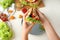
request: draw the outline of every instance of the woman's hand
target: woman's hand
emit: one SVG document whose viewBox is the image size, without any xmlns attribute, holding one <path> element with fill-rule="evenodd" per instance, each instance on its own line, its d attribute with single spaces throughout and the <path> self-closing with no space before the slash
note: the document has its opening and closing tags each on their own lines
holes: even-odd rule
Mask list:
<svg viewBox="0 0 60 40">
<path fill-rule="evenodd" d="M 37 14 L 39 15 L 40 19 L 40 20 L 42 23 L 46 32 L 49 39 L 50 40 L 60 40 L 59 36 L 58 36 L 53 27 L 49 21 L 46 16 L 37 9 Z"/>
<path fill-rule="evenodd" d="M 23 24 L 22 35 L 22 40 L 28 40 L 28 34 L 31 30 L 34 24 L 33 22 L 31 25 L 28 25 L 25 19 L 25 18 L 28 13 L 25 13 L 23 16 Z"/>
<path fill-rule="evenodd" d="M 33 22 L 31 25 L 28 25 L 25 19 L 26 15 L 27 14 L 24 14 L 23 19 L 23 30 L 22 30 L 24 34 L 28 34 L 32 28 L 34 24 Z"/>
<path fill-rule="evenodd" d="M 49 25 L 52 26 L 50 22 L 46 16 L 41 12 L 37 9 L 36 11 L 38 15 L 40 18 L 40 20 L 44 27 Z"/>
</svg>

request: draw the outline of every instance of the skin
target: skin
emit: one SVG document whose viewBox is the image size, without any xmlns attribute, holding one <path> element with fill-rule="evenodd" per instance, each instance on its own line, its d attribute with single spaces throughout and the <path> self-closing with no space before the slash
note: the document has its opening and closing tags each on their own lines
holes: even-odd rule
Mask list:
<svg viewBox="0 0 60 40">
<path fill-rule="evenodd" d="M 60 40 L 59 36 L 58 36 L 53 27 L 45 15 L 38 10 L 36 10 L 38 13 L 40 17 L 40 20 L 43 25 L 47 35 L 49 40 Z M 25 18 L 27 14 L 26 12 L 23 17 L 23 23 L 22 36 L 22 40 L 28 40 L 28 34 L 33 27 L 34 23 L 31 24 L 33 25 L 28 26 L 26 20 L 25 22 Z"/>
<path fill-rule="evenodd" d="M 25 18 L 27 14 L 26 12 L 23 17 L 23 24 L 22 35 L 22 40 L 28 40 L 28 34 L 32 28 L 35 23 L 33 23 L 30 25 L 28 25 L 25 19 Z"/>
</svg>

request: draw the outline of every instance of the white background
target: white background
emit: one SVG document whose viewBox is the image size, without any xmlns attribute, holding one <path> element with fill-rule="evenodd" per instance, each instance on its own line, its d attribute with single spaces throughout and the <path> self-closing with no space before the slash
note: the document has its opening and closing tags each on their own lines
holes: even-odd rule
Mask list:
<svg viewBox="0 0 60 40">
<path fill-rule="evenodd" d="M 52 24 L 55 30 L 60 37 L 60 0 L 43 0 L 45 5 L 45 7 L 44 8 L 40 8 L 39 10 L 46 15 Z M 15 38 L 14 36 L 13 40 L 21 40 L 21 36 L 22 28 L 21 23 L 21 19 L 18 18 L 18 15 L 22 13 L 19 11 L 17 11 L 14 16 L 17 18 L 11 21 L 12 25 L 12 28 L 15 34 Z M 47 34 L 46 33 L 42 33 L 44 34 L 36 35 L 29 34 L 29 40 L 48 40 Z M 1 7 L 0 9 L 2 10 Z"/>
</svg>

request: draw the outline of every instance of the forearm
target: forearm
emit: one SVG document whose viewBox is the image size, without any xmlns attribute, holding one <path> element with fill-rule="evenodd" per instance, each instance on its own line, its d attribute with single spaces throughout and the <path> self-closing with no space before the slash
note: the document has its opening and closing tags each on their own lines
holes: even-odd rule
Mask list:
<svg viewBox="0 0 60 40">
<path fill-rule="evenodd" d="M 28 34 L 24 35 L 23 33 L 22 38 L 22 40 L 28 40 Z"/>
<path fill-rule="evenodd" d="M 47 35 L 49 39 L 50 40 L 60 40 L 59 36 L 57 34 L 54 29 L 50 23 L 45 23 L 48 25 L 44 25 L 44 27 L 46 31 Z"/>
</svg>

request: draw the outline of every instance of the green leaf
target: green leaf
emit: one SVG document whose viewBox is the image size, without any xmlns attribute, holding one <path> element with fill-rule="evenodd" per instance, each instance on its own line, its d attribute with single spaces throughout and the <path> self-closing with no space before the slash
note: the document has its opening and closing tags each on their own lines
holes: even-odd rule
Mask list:
<svg viewBox="0 0 60 40">
<path fill-rule="evenodd" d="M 0 0 L 0 5 L 5 9 L 11 6 L 12 4 L 13 2 L 14 4 L 14 0 L 2 0 L 1 2 Z"/>
<path fill-rule="evenodd" d="M 12 38 L 13 34 L 12 30 L 10 29 L 8 25 L 4 22 L 0 22 L 0 38 L 3 40 L 10 40 L 8 39 Z"/>
</svg>

